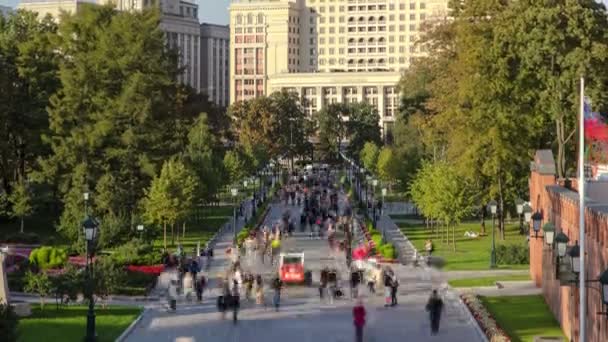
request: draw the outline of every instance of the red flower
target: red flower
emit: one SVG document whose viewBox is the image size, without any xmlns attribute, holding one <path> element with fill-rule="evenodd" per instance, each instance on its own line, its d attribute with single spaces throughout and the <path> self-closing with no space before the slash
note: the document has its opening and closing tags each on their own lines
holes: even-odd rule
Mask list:
<svg viewBox="0 0 608 342">
<path fill-rule="evenodd" d="M 128 267 L 127 265 L 127 270 L 133 272 L 139 272 L 148 274 L 159 275 L 164 271 L 164 265 L 152 265 L 148 266 L 144 265 L 144 266 L 129 265 Z"/>
</svg>

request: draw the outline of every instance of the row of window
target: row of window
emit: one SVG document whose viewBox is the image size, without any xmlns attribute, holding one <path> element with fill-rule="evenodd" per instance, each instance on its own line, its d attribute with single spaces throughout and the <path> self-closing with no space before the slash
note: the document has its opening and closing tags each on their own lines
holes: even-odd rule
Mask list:
<svg viewBox="0 0 608 342">
<path fill-rule="evenodd" d="M 386 10 L 387 6 L 384 4 L 375 5 L 377 4 L 371 4 L 367 5 L 350 5 L 346 8 L 350 11 L 367 11 Z M 336 11 L 336 8 L 339 12 L 343 12 L 346 6 L 328 6 L 327 11 L 331 13 Z M 327 10 L 325 6 L 319 6 L 317 10 L 321 13 L 323 13 Z M 409 10 L 416 10 L 416 3 L 409 3 Z M 420 2 L 418 8 L 421 9 L 426 9 L 426 2 Z M 398 5 L 400 10 L 406 10 L 406 3 L 402 3 Z M 388 9 L 392 11 L 396 9 L 396 4 L 389 4 Z M 308 3 L 312 5 L 317 2 L 314 0 L 308 0 Z M 320 0 L 319 3 L 324 3 L 324 0 Z"/>
<path fill-rule="evenodd" d="M 347 64 L 349 66 L 376 64 L 381 65 L 385 64 L 387 60 L 383 58 L 377 59 L 377 60 L 372 58 L 368 59 L 360 59 L 356 60 L 354 59 L 350 59 L 347 61 L 343 58 L 338 59 L 332 58 L 328 59 L 321 58 L 319 61 L 319 65 L 326 65 L 326 63 L 329 65 L 343 65 Z M 401 57 L 397 58 L 393 57 L 388 58 L 388 63 L 391 64 L 395 63 L 398 59 L 399 64 L 409 63 L 411 58 Z"/>
<path fill-rule="evenodd" d="M 249 25 L 256 24 L 264 24 L 265 20 L 265 17 L 263 13 L 260 13 L 255 16 L 251 13 L 250 13 L 245 16 L 241 14 L 236 15 L 235 20 L 235 24 L 237 25 L 241 25 L 245 24 Z"/>
<path fill-rule="evenodd" d="M 325 45 L 327 41 L 329 45 L 335 44 L 337 40 L 333 37 L 329 37 L 326 41 L 325 37 L 319 37 L 319 45 Z M 377 38 L 371 37 L 367 39 L 368 43 L 377 43 L 381 44 L 385 43 L 385 38 L 381 37 Z M 399 42 L 406 42 L 406 35 L 399 35 Z M 409 38 L 410 42 L 415 42 L 418 38 L 414 35 L 410 35 Z M 339 44 L 344 44 L 346 37 L 339 37 L 338 40 Z M 348 42 L 350 46 L 355 43 L 355 38 L 349 38 Z M 358 38 L 358 43 L 361 44 L 365 43 L 366 38 Z M 395 36 L 389 36 L 389 42 L 395 42 Z M 314 38 L 310 38 L 310 44 L 313 45 L 315 44 Z"/>
</svg>

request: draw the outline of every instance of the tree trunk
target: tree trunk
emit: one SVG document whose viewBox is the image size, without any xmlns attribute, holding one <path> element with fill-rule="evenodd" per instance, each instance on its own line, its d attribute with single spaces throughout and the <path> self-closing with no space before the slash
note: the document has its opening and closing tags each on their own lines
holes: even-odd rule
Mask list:
<svg viewBox="0 0 608 342">
<path fill-rule="evenodd" d="M 455 224 L 452 224 L 452 239 L 453 247 L 453 251 L 456 252 L 456 248 L 455 235 Z"/>
<path fill-rule="evenodd" d="M 24 232 L 24 218 L 22 215 L 20 218 L 20 231 L 22 235 Z"/>
<path fill-rule="evenodd" d="M 482 205 L 481 212 L 481 216 L 480 214 L 481 220 L 481 235 L 486 235 L 486 228 L 485 224 L 486 212 L 485 205 Z"/>
<path fill-rule="evenodd" d="M 184 220 L 182 229 L 183 231 L 182 238 L 185 239 L 186 227 L 186 223 Z"/>
<path fill-rule="evenodd" d="M 167 247 L 167 231 L 166 222 L 163 223 L 163 228 L 164 244 L 164 248 L 166 251 Z"/>
<path fill-rule="evenodd" d="M 499 194 L 499 205 L 498 209 L 499 223 L 499 229 L 501 236 L 501 240 L 505 240 L 505 232 L 504 217 L 505 219 L 504 210 L 504 199 L 503 195 L 502 178 L 500 177 L 498 178 Z"/>
<path fill-rule="evenodd" d="M 173 222 L 171 225 L 171 243 L 173 247 L 175 244 L 175 226 L 174 228 L 175 224 Z"/>
</svg>

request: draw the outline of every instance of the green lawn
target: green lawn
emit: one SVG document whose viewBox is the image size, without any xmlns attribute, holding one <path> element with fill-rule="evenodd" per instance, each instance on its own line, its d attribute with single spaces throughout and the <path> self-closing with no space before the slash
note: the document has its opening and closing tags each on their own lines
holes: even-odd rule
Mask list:
<svg viewBox="0 0 608 342">
<path fill-rule="evenodd" d="M 509 275 L 494 277 L 490 277 L 470 278 L 449 280 L 448 282 L 450 286 L 459 288 L 480 287 L 491 286 L 495 286 L 496 281 L 521 281 L 530 280 L 530 275 L 526 274 L 516 275 Z"/>
<path fill-rule="evenodd" d="M 445 260 L 445 270 L 482 270 L 489 269 L 491 245 L 492 238 L 491 233 L 492 226 L 491 221 L 486 223 L 486 231 L 487 235 L 473 239 L 463 236 L 466 231 L 480 232 L 480 222 L 473 222 L 463 223 L 455 228 L 456 251 L 454 251 L 451 241 L 452 237 L 452 230 L 450 227 L 450 243 L 441 242 L 437 235 L 425 226 L 424 222 L 417 220 L 408 220 L 410 221 L 396 223 L 403 232 L 419 251 L 423 252 L 425 241 L 430 238 L 434 244 L 434 256 L 440 257 Z M 519 226 L 516 224 L 506 224 L 506 232 L 505 241 L 501 241 L 499 231 L 496 232 L 496 244 L 509 243 L 525 243 L 526 237 L 519 234 Z M 527 269 L 529 265 L 498 265 L 498 269 Z M 443 232 L 443 226 L 440 231 Z"/>
<path fill-rule="evenodd" d="M 494 317 L 499 325 L 510 337 L 513 342 L 532 342 L 535 336 L 553 336 L 565 338 L 558 323 L 547 306 L 542 296 L 538 295 L 533 295 L 529 296 L 480 297 L 483 303 L 488 310 Z"/>
<path fill-rule="evenodd" d="M 180 238 L 179 240 L 187 253 L 191 253 L 194 248 L 196 248 L 198 242 L 200 241 L 202 247 L 227 221 L 232 219 L 233 213 L 233 206 L 221 206 L 219 207 L 205 207 L 200 213 L 201 217 L 197 220 L 193 220 L 186 225 L 186 232 L 185 239 L 182 235 L 182 226 L 179 227 Z M 162 230 L 153 243 L 155 247 L 163 247 L 163 237 Z M 171 247 L 170 230 L 168 228 L 168 246 Z M 175 242 L 177 245 L 177 240 Z"/>
<path fill-rule="evenodd" d="M 55 304 L 47 304 L 42 312 L 37 305 L 33 306 L 32 311 L 32 316 L 20 319 L 18 328 L 19 342 L 60 341 L 82 341 L 86 331 L 86 320 L 87 308 L 84 306 L 70 306 L 56 310 Z M 131 307 L 109 307 L 105 309 L 97 307 L 95 312 L 96 316 L 96 329 L 98 337 L 97 341 L 102 342 L 114 342 L 140 313 L 142 309 Z"/>
</svg>

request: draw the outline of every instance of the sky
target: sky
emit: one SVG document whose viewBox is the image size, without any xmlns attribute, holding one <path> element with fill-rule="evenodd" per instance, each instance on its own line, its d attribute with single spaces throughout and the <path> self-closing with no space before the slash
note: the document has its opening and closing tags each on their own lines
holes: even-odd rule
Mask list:
<svg viewBox="0 0 608 342">
<path fill-rule="evenodd" d="M 195 0 L 199 5 L 199 19 L 201 22 L 205 22 L 217 24 L 229 24 L 228 7 L 231 0 Z M 0 5 L 12 7 L 16 7 L 20 0 L 0 0 Z"/>
</svg>

